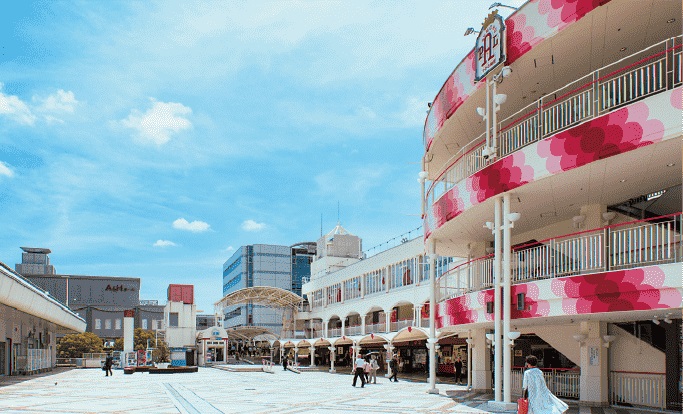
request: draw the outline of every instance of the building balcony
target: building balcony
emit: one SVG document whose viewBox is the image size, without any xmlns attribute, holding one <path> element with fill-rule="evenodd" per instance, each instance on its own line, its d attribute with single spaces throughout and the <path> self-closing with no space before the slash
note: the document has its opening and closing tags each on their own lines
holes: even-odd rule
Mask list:
<svg viewBox="0 0 683 414">
<path fill-rule="evenodd" d="M 425 199 L 427 204 L 425 234 L 427 235 L 465 209 L 473 196 L 478 204 L 484 201 L 478 194 L 468 197 L 464 194 L 472 181 L 478 181 L 480 175 L 486 173 L 485 169 L 503 167 L 505 157 L 512 155 L 526 147 L 557 136 L 562 132 L 590 122 L 641 100 L 676 88 L 683 84 L 681 35 L 656 44 L 584 76 L 536 101 L 497 123 L 497 142 L 490 143 L 496 147 L 496 156 L 485 158 L 482 153 L 487 145 L 483 134 L 463 146 L 445 165 L 441 172 L 433 174 L 436 178 L 427 184 Z M 455 191 L 464 202 L 453 212 L 440 213 L 452 201 L 444 198 Z M 620 153 L 606 150 L 601 159 Z M 533 155 L 539 158 L 540 154 L 526 154 L 527 158 Z"/>
<path fill-rule="evenodd" d="M 681 230 L 683 226 L 682 213 L 675 214 L 644 220 L 633 221 L 551 238 L 514 248 L 511 257 L 511 284 L 520 284 L 536 281 L 563 277 L 606 272 L 673 263 L 683 262 L 683 251 L 681 241 Z M 493 255 L 487 255 L 458 265 L 438 279 L 437 301 L 440 302 L 474 292 L 493 288 Z"/>
</svg>

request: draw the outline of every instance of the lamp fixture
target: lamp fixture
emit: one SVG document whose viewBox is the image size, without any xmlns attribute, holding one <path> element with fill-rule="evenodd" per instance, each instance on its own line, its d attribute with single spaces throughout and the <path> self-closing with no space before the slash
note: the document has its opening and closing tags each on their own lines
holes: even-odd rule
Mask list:
<svg viewBox="0 0 683 414">
<path fill-rule="evenodd" d="M 468 338 L 467 337 L 466 342 L 470 348 L 474 348 L 475 347 L 474 342 L 472 338 Z"/>
<path fill-rule="evenodd" d="M 494 223 L 490 221 L 487 221 L 484 225 L 483 227 L 486 228 L 490 229 L 488 230 L 493 230 L 494 228 Z"/>
<path fill-rule="evenodd" d="M 496 149 L 492 147 L 488 146 L 484 146 L 482 150 L 482 156 L 485 160 L 494 159 L 496 156 Z"/>
<path fill-rule="evenodd" d="M 520 337 L 521 333 L 516 331 L 509 331 L 507 335 L 509 339 L 510 340 L 509 345 L 513 347 L 515 345 L 514 342 L 514 341 Z"/>
<path fill-rule="evenodd" d="M 668 324 L 671 324 L 672 322 L 671 318 L 670 320 L 671 313 L 667 313 L 665 316 L 665 319 L 663 321 Z"/>
<path fill-rule="evenodd" d="M 418 182 L 422 183 L 427 179 L 428 175 L 429 174 L 425 171 L 420 171 L 418 174 Z"/>
<path fill-rule="evenodd" d="M 611 342 L 612 342 L 618 337 L 615 335 L 603 335 L 602 338 L 604 341 L 604 347 L 609 348 Z"/>
<path fill-rule="evenodd" d="M 588 336 L 586 335 L 588 334 L 580 333 L 578 334 L 573 335 L 573 339 L 578 342 L 581 343 L 585 342 Z"/>
<path fill-rule="evenodd" d="M 493 99 L 497 106 L 498 104 L 499 106 L 505 103 L 507 99 L 507 95 L 505 94 L 496 94 Z M 496 108 L 497 111 L 500 108 Z"/>
<path fill-rule="evenodd" d="M 478 114 L 485 119 L 486 119 L 487 113 L 486 115 L 486 110 L 482 107 L 477 107 L 476 110 L 477 114 Z"/>
<path fill-rule="evenodd" d="M 501 70 L 500 74 L 503 78 L 507 78 L 512 72 L 511 68 L 508 66 L 504 66 Z"/>
<path fill-rule="evenodd" d="M 495 248 L 493 247 L 486 247 L 485 251 L 489 254 L 492 254 L 495 250 Z"/>
<path fill-rule="evenodd" d="M 465 32 L 464 35 L 465 36 L 467 36 L 474 33 L 479 33 L 479 31 L 477 31 L 472 27 L 468 27 Z"/>
<path fill-rule="evenodd" d="M 518 212 L 512 212 L 507 215 L 508 220 L 512 223 L 513 223 L 517 221 L 521 218 L 521 214 Z"/>
<path fill-rule="evenodd" d="M 518 10 L 518 8 L 516 7 L 502 4 L 499 2 L 494 2 L 489 8 L 489 10 L 495 7 L 504 7 L 509 8 L 513 10 Z"/>
<path fill-rule="evenodd" d="M 616 217 L 616 212 L 611 211 L 607 211 L 602 213 L 602 217 L 605 222 L 604 224 L 607 225 Z"/>
<path fill-rule="evenodd" d="M 657 316 L 655 316 L 652 320 L 652 321 L 655 325 L 659 325 L 660 323 L 660 322 Z"/>
<path fill-rule="evenodd" d="M 577 215 L 572 218 L 573 223 L 575 228 L 580 228 L 582 223 L 585 221 L 586 217 L 587 216 L 580 214 L 582 215 Z"/>
</svg>

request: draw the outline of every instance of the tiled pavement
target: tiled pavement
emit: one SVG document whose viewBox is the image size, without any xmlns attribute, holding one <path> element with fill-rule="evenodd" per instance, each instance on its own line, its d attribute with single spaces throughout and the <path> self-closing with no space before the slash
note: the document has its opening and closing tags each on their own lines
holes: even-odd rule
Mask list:
<svg viewBox="0 0 683 414">
<path fill-rule="evenodd" d="M 311 371 L 298 374 L 289 371 L 275 370 L 273 374 L 253 372 L 232 372 L 209 368 L 200 368 L 198 373 L 163 375 L 143 373 L 124 375 L 122 371 L 116 370 L 113 377 L 106 378 L 101 370 L 91 369 L 60 370 L 36 376 L 0 378 L 0 413 L 47 413 L 51 414 L 122 413 L 181 413 L 186 414 L 239 413 L 417 413 L 487 413 L 486 404 L 491 395 L 467 393 L 464 386 L 442 383 L 438 384 L 440 395 L 426 394 L 427 387 L 424 381 L 403 380 L 391 384 L 386 378 L 378 378 L 378 384 L 370 384 L 363 388 L 351 386 L 351 376 L 343 374 L 334 375 L 324 372 Z M 568 413 L 575 414 L 632 414 L 643 412 L 611 408 L 601 409 L 573 406 Z"/>
</svg>

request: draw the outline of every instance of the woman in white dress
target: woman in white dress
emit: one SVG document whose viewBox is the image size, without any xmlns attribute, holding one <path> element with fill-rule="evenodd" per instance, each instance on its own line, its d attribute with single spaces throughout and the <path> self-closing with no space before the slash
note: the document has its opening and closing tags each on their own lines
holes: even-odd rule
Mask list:
<svg viewBox="0 0 683 414">
<path fill-rule="evenodd" d="M 529 407 L 528 414 L 562 414 L 568 409 L 568 405 L 553 395 L 547 387 L 541 370 L 537 368 L 537 358 L 532 355 L 526 357 L 526 368 L 523 379 L 523 389 L 525 393 L 528 392 L 528 397 Z"/>
</svg>

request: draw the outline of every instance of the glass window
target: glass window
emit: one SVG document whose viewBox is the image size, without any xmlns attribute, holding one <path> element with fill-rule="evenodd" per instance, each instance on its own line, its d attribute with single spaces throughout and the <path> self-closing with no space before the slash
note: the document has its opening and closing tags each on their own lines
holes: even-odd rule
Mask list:
<svg viewBox="0 0 683 414">
<path fill-rule="evenodd" d="M 111 319 L 105 319 L 105 329 L 110 330 L 112 328 Z"/>
<path fill-rule="evenodd" d="M 101 324 L 102 326 L 101 321 L 101 319 L 95 319 L 95 327 L 94 329 L 98 330 L 102 329 Z"/>
<path fill-rule="evenodd" d="M 147 330 L 148 328 L 148 320 L 146 319 L 142 319 L 142 329 Z"/>
<path fill-rule="evenodd" d="M 115 322 L 115 330 L 121 330 L 121 322 L 122 320 L 120 319 L 116 319 Z"/>
<path fill-rule="evenodd" d="M 178 313 L 169 313 L 169 326 L 172 327 L 178 327 Z"/>
</svg>

